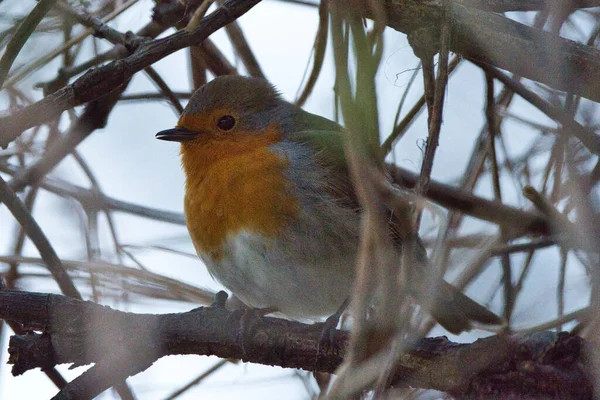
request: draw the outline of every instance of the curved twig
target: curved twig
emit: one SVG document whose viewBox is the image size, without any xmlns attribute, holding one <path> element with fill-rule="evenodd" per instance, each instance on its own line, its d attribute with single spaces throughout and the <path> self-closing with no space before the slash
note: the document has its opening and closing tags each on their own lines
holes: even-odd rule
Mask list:
<svg viewBox="0 0 600 400">
<path fill-rule="evenodd" d="M 23 228 L 27 235 L 32 241 L 38 250 L 43 261 L 64 294 L 81 300 L 81 295 L 66 272 L 61 261 L 45 235 L 35 220 L 22 202 L 17 196 L 0 175 L 0 201 L 7 206 L 8 209 Z"/>
</svg>

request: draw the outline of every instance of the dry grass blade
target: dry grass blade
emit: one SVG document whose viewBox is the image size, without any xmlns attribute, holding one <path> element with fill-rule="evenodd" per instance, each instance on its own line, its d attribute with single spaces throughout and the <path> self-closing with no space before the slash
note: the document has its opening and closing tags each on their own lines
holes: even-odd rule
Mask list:
<svg viewBox="0 0 600 400">
<path fill-rule="evenodd" d="M 409 207 L 405 204 L 393 212 L 403 244 L 401 267 L 397 265 L 398 250 L 388 233 L 388 219 L 382 212 L 381 204 L 384 198 L 390 199 L 390 191 L 381 189 L 386 185 L 374 183 L 386 180 L 381 171 L 381 155 L 378 135 L 379 131 L 377 102 L 374 80 L 381 59 L 385 21 L 385 14 L 378 3 L 369 2 L 370 11 L 376 16 L 373 30 L 367 33 L 358 15 L 350 9 L 345 9 L 340 2 L 333 2 L 330 9 L 332 21 L 331 26 L 336 67 L 336 87 L 338 91 L 342 112 L 347 130 L 347 154 L 350 171 L 362 209 L 362 226 L 357 261 L 357 272 L 351 303 L 353 326 L 345 360 L 337 372 L 338 377 L 327 396 L 331 398 L 352 398 L 368 388 L 374 388 L 376 398 L 386 392 L 393 368 L 399 355 L 404 353 L 406 335 L 410 335 L 410 321 L 418 318 L 406 304 L 407 270 L 412 266 L 414 237 L 410 228 Z M 357 61 L 355 76 L 349 76 L 349 44 Z"/>
<path fill-rule="evenodd" d="M 35 29 L 56 1 L 57 0 L 40 0 L 34 8 L 22 22 L 17 29 L 14 35 L 8 44 L 5 51 L 0 60 L 0 88 L 4 85 L 5 80 L 14 61 L 25 43 L 29 38 Z"/>
<path fill-rule="evenodd" d="M 8 78 L 3 85 L 9 87 L 14 85 L 34 71 L 45 65 L 58 56 L 64 53 L 64 51 L 80 43 L 94 32 L 92 29 L 87 29 L 86 31 L 70 40 L 60 47 L 46 54 L 36 61 L 27 65 Z M 102 19 L 103 24 L 104 23 L 111 21 L 137 2 L 139 0 L 130 0 L 117 9 Z"/>
<path fill-rule="evenodd" d="M 210 304 L 214 298 L 214 293 L 205 289 L 193 286 L 169 277 L 127 266 L 114 264 L 103 261 L 90 261 L 62 260 L 62 264 L 66 270 L 72 273 L 74 277 L 85 276 L 89 276 L 91 271 L 97 275 L 98 283 L 106 289 L 118 289 L 120 284 L 124 284 L 130 292 L 150 297 L 184 301 L 196 304 Z M 15 256 L 0 256 L 0 262 L 9 263 L 17 263 L 39 265 L 44 265 L 43 259 L 31 257 Z M 114 279 L 117 276 L 128 280 L 124 282 Z"/>
<path fill-rule="evenodd" d="M 327 8 L 328 0 L 322 0 L 319 5 L 319 24 L 313 47 L 314 52 L 313 61 L 313 65 L 308 79 L 301 93 L 298 97 L 295 103 L 299 106 L 303 106 L 313 90 L 322 68 L 327 44 L 329 21 L 329 14 Z"/>
</svg>

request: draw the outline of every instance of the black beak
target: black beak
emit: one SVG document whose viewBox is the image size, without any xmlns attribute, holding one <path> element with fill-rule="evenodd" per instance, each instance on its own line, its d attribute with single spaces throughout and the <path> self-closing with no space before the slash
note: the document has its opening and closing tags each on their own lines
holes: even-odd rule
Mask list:
<svg viewBox="0 0 600 400">
<path fill-rule="evenodd" d="M 159 132 L 155 136 L 156 138 L 161 140 L 170 141 L 183 142 L 193 140 L 198 134 L 198 132 L 193 132 L 181 127 L 176 127 L 176 128 L 164 130 Z"/>
</svg>

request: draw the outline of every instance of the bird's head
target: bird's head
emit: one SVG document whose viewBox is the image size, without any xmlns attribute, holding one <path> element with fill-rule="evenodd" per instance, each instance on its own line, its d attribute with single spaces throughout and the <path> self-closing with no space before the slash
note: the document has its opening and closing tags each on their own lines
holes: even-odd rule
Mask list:
<svg viewBox="0 0 600 400">
<path fill-rule="evenodd" d="M 261 79 L 238 76 L 224 76 L 217 78 L 203 86 L 194 93 L 181 116 L 175 128 L 159 132 L 156 137 L 162 140 L 181 142 L 184 147 L 202 143 L 208 140 L 218 140 L 239 139 L 250 136 L 257 136 L 272 133 L 272 129 L 282 130 L 286 128 L 293 122 L 294 106 L 284 101 L 272 85 L 266 81 Z"/>
</svg>

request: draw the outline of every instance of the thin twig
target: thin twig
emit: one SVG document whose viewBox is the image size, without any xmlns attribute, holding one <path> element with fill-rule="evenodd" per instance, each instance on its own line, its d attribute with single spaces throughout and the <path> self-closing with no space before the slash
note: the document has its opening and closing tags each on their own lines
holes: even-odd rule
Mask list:
<svg viewBox="0 0 600 400">
<path fill-rule="evenodd" d="M 230 363 L 236 363 L 240 360 L 228 359 L 223 359 L 214 364 L 214 365 L 184 386 L 174 392 L 165 398 L 165 400 L 173 400 L 180 396 L 193 387 L 199 384 L 205 379 L 220 369 L 224 366 Z"/>
<path fill-rule="evenodd" d="M 562 110 L 559 109 L 540 97 L 530 90 L 525 87 L 522 83 L 510 77 L 493 67 L 481 64 L 477 64 L 482 68 L 490 75 L 499 80 L 509 88 L 548 116 L 561 124 L 566 129 L 561 132 L 573 134 L 577 138 L 592 152 L 596 154 L 600 154 L 600 138 L 590 129 L 583 126 L 572 118 Z"/>
<path fill-rule="evenodd" d="M 446 15 L 446 10 L 447 6 L 444 2 L 444 14 L 441 18 L 441 48 L 439 54 L 439 60 L 437 74 L 435 81 L 435 88 L 432 84 L 432 78 L 424 74 L 425 80 L 425 95 L 428 105 L 428 137 L 426 145 L 424 159 L 422 163 L 419 181 L 415 191 L 417 196 L 421 196 L 426 190 L 430 180 L 436 150 L 438 146 L 443 116 L 445 94 L 448 77 L 448 42 L 450 38 L 450 22 Z M 424 71 L 433 71 L 433 57 L 427 59 L 427 66 L 430 62 L 432 64 L 426 68 L 426 61 L 423 62 Z M 417 231 L 420 224 L 421 211 L 419 209 L 415 215 L 415 230 Z M 427 92 L 432 91 L 432 98 L 429 100 Z"/>
<path fill-rule="evenodd" d="M 177 98 L 166 83 L 158 73 L 152 66 L 147 66 L 144 70 L 148 76 L 155 84 L 160 91 L 166 99 L 168 99 L 170 103 L 178 114 L 179 116 L 183 111 L 183 107 Z"/>
<path fill-rule="evenodd" d="M 225 30 L 231 42 L 236 53 L 243 63 L 245 68 L 250 76 L 266 79 L 264 74 L 256 57 L 251 49 L 249 44 L 238 22 L 235 20 L 225 26 Z M 222 0 L 217 3 L 222 4 Z"/>
<path fill-rule="evenodd" d="M 78 201 L 86 208 L 109 209 L 159 221 L 180 225 L 185 225 L 185 218 L 182 213 L 173 212 L 147 207 L 137 204 L 120 200 L 107 196 L 100 198 L 96 193 L 89 189 L 84 188 L 59 179 L 45 177 L 39 183 L 40 187 L 51 192 L 67 198 L 73 198 Z M 18 174 L 19 170 L 13 167 L 0 164 L 0 171 L 12 175 Z"/>
<path fill-rule="evenodd" d="M 93 30 L 95 37 L 103 38 L 115 45 L 122 45 L 126 47 L 134 40 L 139 40 L 141 39 L 132 33 L 124 34 L 109 26 L 101 20 L 93 16 L 83 12 L 75 10 L 61 0 L 57 3 L 57 8 L 82 25 Z M 135 4 L 136 0 L 132 0 L 130 5 Z"/>
<path fill-rule="evenodd" d="M 394 142 L 402 136 L 412 124 L 416 118 L 422 111 L 425 104 L 425 96 L 423 95 L 413 106 L 407 113 L 403 119 L 395 127 L 388 137 L 384 142 L 381 147 L 383 153 L 388 154 L 392 149 Z M 448 70 L 449 75 L 455 71 L 460 62 L 460 57 L 456 56 L 451 60 Z"/>
</svg>

